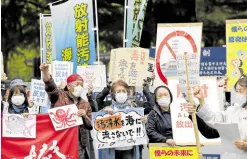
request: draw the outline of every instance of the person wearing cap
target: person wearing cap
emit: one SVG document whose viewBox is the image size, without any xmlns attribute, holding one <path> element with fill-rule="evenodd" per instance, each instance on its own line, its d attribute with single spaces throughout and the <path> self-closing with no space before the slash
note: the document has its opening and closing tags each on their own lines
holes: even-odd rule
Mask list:
<svg viewBox="0 0 247 159">
<path fill-rule="evenodd" d="M 79 126 L 79 159 L 94 159 L 94 155 L 93 150 L 91 150 L 89 138 L 89 130 L 92 130 L 91 119 L 91 114 L 92 110 L 88 102 L 81 98 L 82 93 L 83 89 L 83 81 L 82 77 L 76 74 L 71 75 L 67 79 L 67 85 L 63 90 L 57 87 L 52 77 L 49 72 L 49 65 L 45 64 L 41 64 L 40 69 L 43 73 L 43 78 L 45 85 L 45 89 L 50 99 L 51 103 L 51 108 L 74 104 L 78 107 L 78 116 L 81 116 L 83 120 L 83 125 Z"/>
<path fill-rule="evenodd" d="M 7 102 L 2 102 L 3 106 L 3 113 L 6 114 L 23 114 L 28 113 L 28 108 L 29 104 L 27 95 L 25 90 L 26 86 L 23 80 L 19 79 L 14 79 L 16 80 L 11 81 L 9 89 L 10 89 L 8 97 Z"/>
</svg>

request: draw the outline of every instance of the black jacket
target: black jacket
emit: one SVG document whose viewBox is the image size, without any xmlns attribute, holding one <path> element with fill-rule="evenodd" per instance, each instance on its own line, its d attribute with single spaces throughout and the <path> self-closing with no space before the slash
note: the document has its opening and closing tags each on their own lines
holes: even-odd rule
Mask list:
<svg viewBox="0 0 247 159">
<path fill-rule="evenodd" d="M 147 127 L 146 128 L 147 134 L 149 138 L 149 142 L 152 143 L 165 143 L 167 139 L 171 139 L 173 138 L 172 133 L 172 129 L 166 129 L 172 125 L 171 120 L 165 120 L 160 110 L 159 106 L 155 105 L 153 109 L 149 114 L 147 123 Z M 171 135 L 166 135 L 169 134 Z"/>
<path fill-rule="evenodd" d="M 99 111 L 98 106 L 98 105 L 94 99 L 93 100 L 92 94 L 88 94 L 88 92 L 86 95 L 89 103 L 91 107 L 92 111 L 93 112 L 95 112 Z"/>
<path fill-rule="evenodd" d="M 198 129 L 203 136 L 208 139 L 219 138 L 220 136 L 217 130 L 213 128 L 208 126 L 200 117 L 196 116 L 197 120 Z M 192 120 L 192 116 L 190 114 L 189 118 Z"/>
<path fill-rule="evenodd" d="M 104 101 L 104 99 L 108 96 L 110 92 L 110 88 L 106 87 L 105 87 L 101 92 L 97 94 L 96 98 L 96 102 L 98 106 L 98 110 L 101 110 L 107 106 L 110 106 L 111 105 L 111 101 Z"/>
</svg>

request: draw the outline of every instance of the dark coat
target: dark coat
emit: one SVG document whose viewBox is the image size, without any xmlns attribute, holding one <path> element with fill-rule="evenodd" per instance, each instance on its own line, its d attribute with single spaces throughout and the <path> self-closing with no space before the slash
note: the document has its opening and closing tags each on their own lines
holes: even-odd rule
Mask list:
<svg viewBox="0 0 247 159">
<path fill-rule="evenodd" d="M 96 112 L 99 111 L 97 102 L 93 99 L 92 94 L 88 94 L 88 92 L 86 95 L 89 103 L 91 107 L 92 111 L 92 112 Z"/>
<path fill-rule="evenodd" d="M 160 110 L 159 106 L 155 105 L 153 109 L 149 114 L 148 117 L 147 126 L 146 128 L 147 134 L 149 138 L 149 142 L 152 143 L 165 143 L 167 139 L 173 139 L 172 132 L 172 130 L 167 130 L 168 127 L 171 127 L 171 120 L 166 120 L 162 114 L 162 113 Z M 171 135 L 166 135 L 169 134 Z M 167 113 L 169 113 L 168 111 Z"/>
</svg>

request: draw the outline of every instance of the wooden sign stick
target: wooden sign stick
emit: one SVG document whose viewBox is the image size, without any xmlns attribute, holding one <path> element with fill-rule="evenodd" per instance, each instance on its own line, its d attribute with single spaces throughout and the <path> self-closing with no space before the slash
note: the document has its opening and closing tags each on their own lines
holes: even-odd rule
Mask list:
<svg viewBox="0 0 247 159">
<path fill-rule="evenodd" d="M 198 153 L 198 159 L 203 159 L 202 153 L 201 150 L 200 138 L 199 137 L 198 128 L 196 116 L 196 113 L 195 112 L 190 115 L 192 115 L 192 119 L 193 123 L 194 131 L 196 142 L 197 149 Z M 189 99 L 189 103 L 193 105 L 195 107 L 196 107 L 195 103 L 193 99 L 191 90 L 189 82 L 188 69 L 187 53 L 187 52 L 184 53 L 185 61 L 186 77 L 187 86 Z"/>
</svg>

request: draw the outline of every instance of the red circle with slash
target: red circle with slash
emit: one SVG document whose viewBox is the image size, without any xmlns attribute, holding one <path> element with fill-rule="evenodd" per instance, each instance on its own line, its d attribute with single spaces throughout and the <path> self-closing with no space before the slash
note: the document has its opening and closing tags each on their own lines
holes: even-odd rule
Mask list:
<svg viewBox="0 0 247 159">
<path fill-rule="evenodd" d="M 168 43 L 168 40 L 177 36 L 181 36 L 185 38 L 187 40 L 188 40 L 191 45 L 192 49 L 193 49 L 193 53 L 197 53 L 197 49 L 196 44 L 194 40 L 191 36 L 192 35 L 190 35 L 183 31 L 175 31 L 177 32 L 173 32 L 169 34 L 163 39 L 158 48 L 156 58 L 156 64 L 157 72 L 162 82 L 163 82 L 167 85 L 168 85 L 168 81 L 167 79 L 162 72 L 160 64 L 161 59 L 160 61 L 160 59 L 161 53 L 163 49 L 164 46 L 166 46 L 174 58 L 175 59 L 176 59 L 176 55 L 174 51 L 172 49 Z"/>
</svg>

